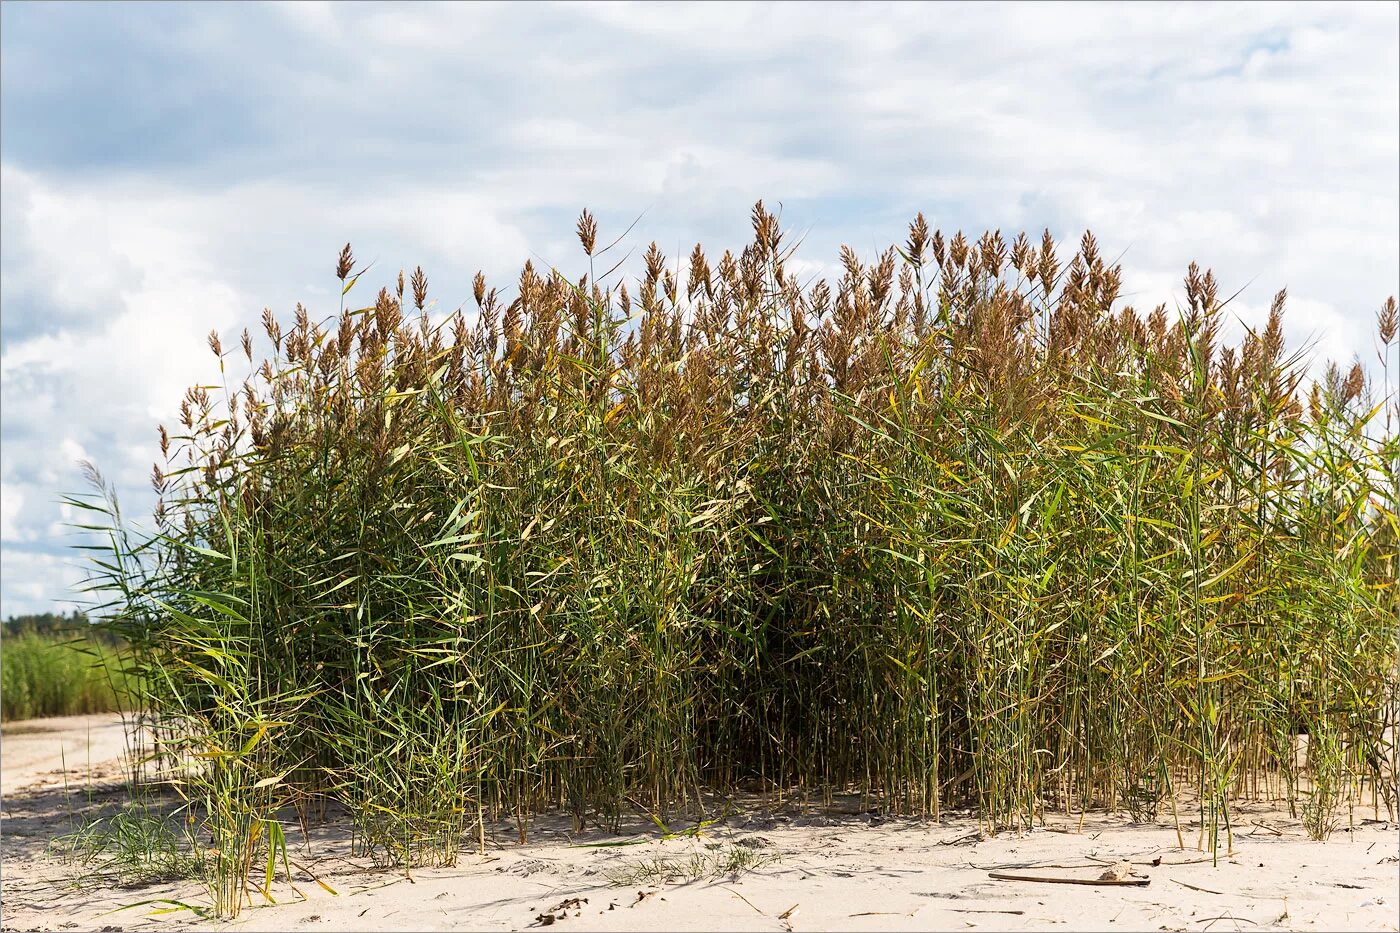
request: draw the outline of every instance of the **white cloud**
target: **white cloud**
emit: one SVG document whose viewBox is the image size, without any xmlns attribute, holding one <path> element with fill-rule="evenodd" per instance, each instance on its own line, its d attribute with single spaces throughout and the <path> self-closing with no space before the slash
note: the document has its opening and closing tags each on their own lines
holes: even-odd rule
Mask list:
<svg viewBox="0 0 1400 933">
<path fill-rule="evenodd" d="M 1261 323 L 1276 289 L 1289 288 L 1291 344 L 1311 342 L 1316 358 L 1369 356 L 1371 320 L 1400 277 L 1400 49 L 1394 5 L 835 5 L 805 8 L 753 5 L 373 6 L 296 3 L 258 9 L 256 22 L 218 7 L 189 8 L 177 29 L 138 28 L 85 70 L 114 86 L 158 59 L 170 72 L 136 86 L 152 152 L 126 157 L 126 140 L 92 129 L 86 157 L 30 142 L 84 121 L 89 98 L 115 104 L 112 126 L 132 118 L 102 84 L 64 85 L 65 75 L 25 74 L 24 94 L 53 83 L 83 98 L 54 97 L 53 113 L 24 117 L 7 89 L 3 165 L 3 481 L 3 612 L 37 607 L 73 576 L 56 557 L 19 548 L 53 544 L 59 493 L 80 487 L 73 454 L 87 451 L 135 502 L 144 502 L 157 420 L 171 418 L 185 386 L 213 372 L 204 334 L 218 328 L 229 346 L 265 305 L 285 314 L 298 299 L 322 316 L 339 302 L 330 270 L 338 247 L 352 240 L 376 287 L 404 265 L 423 263 L 442 308 L 466 301 L 478 267 L 507 289 L 523 259 L 582 266 L 571 223 L 584 205 L 599 215 L 605 242 L 639 217 L 628 247 L 656 240 L 674 260 L 699 240 L 716 252 L 748 236 L 748 207 L 761 196 L 805 242 L 795 272 L 828 272 L 843 241 L 867 255 L 906 235 L 902 225 L 919 209 L 945 229 L 1042 229 L 1071 241 L 1091 227 L 1108 255 L 1123 254 L 1127 299 L 1140 308 L 1181 299 L 1181 274 L 1192 259 L 1214 268 L 1227 294 L 1253 281 L 1231 308 L 1250 327 Z M 21 28 L 7 28 L 6 51 L 43 52 Z"/>
<path fill-rule="evenodd" d="M 66 181 L 5 164 L 6 256 L 24 284 L 5 274 L 6 339 L 0 358 L 0 392 L 5 400 L 4 539 L 7 543 L 43 541 L 63 547 L 60 495 L 85 491 L 77 462 L 92 459 L 122 494 L 128 514 L 140 520 L 152 500 L 145 483 L 157 454 L 156 423 L 173 424 L 182 394 L 189 385 L 217 381 L 218 370 L 205 342 L 210 329 L 218 330 L 229 347 L 245 325 L 262 339 L 256 320 L 264 304 L 273 304 L 285 319 L 298 296 L 320 316 L 334 311 L 339 291 L 330 272 L 342 237 L 357 233 L 383 248 L 363 258 L 381 258 L 376 284 L 389 281 L 402 258 L 459 270 L 455 286 L 437 294 L 454 305 L 468 298 L 473 262 L 499 273 L 529 254 L 526 236 L 499 219 L 489 197 L 471 192 L 439 192 L 409 185 L 335 206 L 341 195 L 273 183 L 252 183 L 219 191 L 193 190 L 140 178 L 122 181 Z M 48 586 L 54 599 L 76 579 L 70 562 L 41 560 L 8 547 L 2 550 L 5 612 L 45 608 L 31 598 Z M 322 280 L 318 297 L 297 288 L 309 274 Z M 57 305 L 84 312 L 76 317 L 48 318 L 46 310 Z M 12 191 L 21 208 L 9 209 Z"/>
<path fill-rule="evenodd" d="M 0 482 L 0 540 L 7 541 L 17 541 L 23 539 L 23 534 L 18 523 L 18 518 L 25 501 L 23 490 L 14 485 Z"/>
<path fill-rule="evenodd" d="M 78 595 L 74 590 L 85 578 L 86 572 L 73 556 L 5 549 L 4 564 L 6 612 L 13 614 L 28 612 L 65 612 L 78 607 Z"/>
</svg>

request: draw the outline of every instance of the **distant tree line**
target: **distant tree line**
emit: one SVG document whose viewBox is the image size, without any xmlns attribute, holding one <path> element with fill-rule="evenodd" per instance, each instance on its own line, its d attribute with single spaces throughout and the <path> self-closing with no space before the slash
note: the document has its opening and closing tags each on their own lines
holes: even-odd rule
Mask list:
<svg viewBox="0 0 1400 933">
<path fill-rule="evenodd" d="M 25 634 L 34 634 L 51 637 L 56 639 L 83 636 L 93 641 L 111 645 L 119 644 L 120 639 L 111 633 L 91 625 L 92 620 L 83 612 L 76 610 L 69 614 L 48 612 L 35 614 L 12 615 L 1 623 L 3 638 L 9 638 Z"/>
</svg>

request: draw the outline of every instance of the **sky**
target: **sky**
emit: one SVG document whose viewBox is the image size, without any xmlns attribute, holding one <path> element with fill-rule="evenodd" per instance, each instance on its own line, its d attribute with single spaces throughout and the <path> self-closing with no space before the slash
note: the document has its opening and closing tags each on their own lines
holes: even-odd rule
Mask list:
<svg viewBox="0 0 1400 933">
<path fill-rule="evenodd" d="M 1091 228 L 1108 256 L 1121 256 L 1127 300 L 1141 309 L 1182 300 L 1182 274 L 1193 259 L 1215 270 L 1240 328 L 1260 324 L 1277 289 L 1289 289 L 1288 340 L 1319 367 L 1329 358 L 1375 362 L 1374 314 L 1400 281 L 1400 4 L 1284 4 L 588 5 L 82 4 L 8 2 L 0 6 L 0 615 L 73 609 L 83 572 L 63 495 L 85 490 L 78 461 L 91 459 L 116 487 L 131 522 L 147 522 L 158 423 L 172 424 L 184 388 L 218 376 L 204 337 L 214 328 L 229 346 L 268 306 L 285 319 L 299 300 L 320 317 L 338 308 L 335 256 L 347 240 L 372 268 L 362 286 L 370 296 L 404 267 L 424 266 L 440 309 L 466 303 L 478 268 L 506 291 L 526 258 L 580 274 L 587 269 L 572 229 L 582 207 L 598 216 L 604 243 L 633 227 L 623 244 L 639 255 L 653 239 L 673 259 L 701 241 L 712 254 L 747 242 L 749 208 L 761 197 L 804 242 L 799 255 L 813 273 L 834 267 L 842 243 L 868 258 L 903 238 L 916 211 L 945 231 L 1023 230 L 1074 240 Z"/>
</svg>

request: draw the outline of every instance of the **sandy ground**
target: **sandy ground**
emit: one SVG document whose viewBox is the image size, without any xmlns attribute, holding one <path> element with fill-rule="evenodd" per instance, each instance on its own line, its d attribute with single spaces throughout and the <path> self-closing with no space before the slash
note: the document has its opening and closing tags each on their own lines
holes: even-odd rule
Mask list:
<svg viewBox="0 0 1400 933">
<path fill-rule="evenodd" d="M 3 930 L 100 930 L 236 928 L 246 930 L 505 930 L 549 925 L 568 930 L 1089 930 L 1400 930 L 1400 839 L 1395 825 L 1358 810 L 1327 843 L 1312 842 L 1286 814 L 1263 806 L 1239 806 L 1234 852 L 1214 865 L 1196 849 L 1193 831 L 1181 850 L 1171 823 L 1135 824 L 1111 815 L 1055 821 L 1043 829 L 984 838 L 971 818 L 884 821 L 851 802 L 828 811 L 775 800 L 753 800 L 696 836 L 665 840 L 644 817 L 628 823 L 620 836 L 593 829 L 573 836 L 568 820 L 540 819 L 527 845 L 517 845 L 513 825 L 490 826 L 486 856 L 465 852 L 454 868 L 416 870 L 410 879 L 351 857 L 343 834 L 331 826 L 304 839 L 292 831 L 295 889 L 283 879 L 272 888 L 278 903 L 249 908 L 233 923 L 216 923 L 184 910 L 157 914 L 162 899 L 205 904 L 203 889 L 192 881 L 124 888 L 89 867 L 66 863 L 49 854 L 49 839 L 121 804 L 121 736 L 110 717 L 7 726 L 3 742 Z M 1145 886 L 1088 886 L 994 879 L 991 872 L 1093 880 L 1124 860 Z M 694 862 L 707 870 L 695 880 L 661 880 L 647 873 L 659 863 L 678 871 Z M 758 865 L 739 875 L 714 874 L 708 869 L 742 851 Z M 311 881 L 311 872 L 338 893 L 331 895 Z M 636 844 L 587 848 L 588 843 L 622 841 Z"/>
<path fill-rule="evenodd" d="M 94 714 L 51 718 L 10 723 L 0 726 L 0 793 L 8 794 L 19 787 L 52 784 L 62 785 L 65 779 L 65 765 L 68 770 L 67 778 L 82 783 L 90 765 L 104 767 L 125 752 L 125 737 L 120 718 L 111 714 Z"/>
</svg>

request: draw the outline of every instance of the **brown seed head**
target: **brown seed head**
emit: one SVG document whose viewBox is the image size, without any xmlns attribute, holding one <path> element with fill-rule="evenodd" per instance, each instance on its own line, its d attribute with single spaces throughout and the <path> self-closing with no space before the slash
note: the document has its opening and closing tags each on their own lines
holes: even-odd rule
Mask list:
<svg viewBox="0 0 1400 933">
<path fill-rule="evenodd" d="M 910 225 L 910 231 L 906 246 L 909 259 L 917 265 L 922 265 L 925 250 L 929 244 L 929 228 L 921 211 Z"/>
<path fill-rule="evenodd" d="M 1020 232 L 1017 236 L 1011 248 L 1011 261 L 1012 267 L 1023 274 L 1028 271 L 1032 252 L 1029 241 L 1024 232 Z"/>
<path fill-rule="evenodd" d="M 869 289 L 872 301 L 877 307 L 881 305 L 890 292 L 892 286 L 895 263 L 895 254 L 894 249 L 890 247 L 885 253 L 878 264 L 870 269 L 867 276 Z"/>
<path fill-rule="evenodd" d="M 349 312 L 343 312 L 337 330 L 337 347 L 341 356 L 349 356 L 353 345 L 354 321 Z"/>
<path fill-rule="evenodd" d="M 597 225 L 593 216 L 585 207 L 577 223 L 577 233 L 586 255 L 592 256 L 595 248 L 597 231 Z"/>
<path fill-rule="evenodd" d="M 1349 402 L 1359 397 L 1364 389 L 1365 385 L 1365 372 L 1359 361 L 1354 363 L 1349 371 L 1343 387 L 1345 400 Z"/>
<path fill-rule="evenodd" d="M 354 258 L 351 248 L 351 244 L 347 243 L 340 254 L 336 268 L 336 274 L 338 279 L 345 281 L 349 276 L 353 270 L 354 264 Z"/>
<path fill-rule="evenodd" d="M 931 249 L 935 263 L 941 268 L 944 264 L 946 252 L 945 251 L 945 242 L 940 230 L 935 230 L 930 241 Z"/>
<path fill-rule="evenodd" d="M 1212 271 L 1207 268 L 1203 273 L 1197 263 L 1192 262 L 1188 268 L 1185 285 L 1189 307 L 1197 315 L 1212 315 L 1218 310 L 1217 297 L 1218 286 Z"/>
<path fill-rule="evenodd" d="M 426 276 L 420 265 L 415 270 L 411 278 L 410 283 L 412 288 L 415 307 L 422 310 L 427 300 L 427 281 Z"/>
<path fill-rule="evenodd" d="M 1093 267 L 1099 258 L 1098 246 L 1096 240 L 1091 231 L 1086 230 L 1081 239 L 1080 252 L 1084 260 L 1086 267 Z"/>
<path fill-rule="evenodd" d="M 1006 245 L 998 229 L 997 231 L 984 233 L 978 244 L 982 267 L 993 276 L 998 276 L 1005 262 L 1006 254 Z"/>
<path fill-rule="evenodd" d="M 1269 316 L 1263 339 L 1263 346 L 1265 358 L 1272 362 L 1277 360 L 1281 355 L 1284 344 L 1282 325 L 1282 317 L 1286 300 L 1286 289 L 1278 292 L 1272 302 Z"/>
<path fill-rule="evenodd" d="M 949 258 L 954 268 L 961 268 L 964 264 L 968 255 L 969 247 L 961 231 L 958 231 L 952 240 L 949 245 Z"/>
<path fill-rule="evenodd" d="M 701 245 L 697 243 L 691 255 L 689 276 L 687 286 L 687 297 L 693 299 L 697 291 L 709 288 L 710 270 Z"/>
<path fill-rule="evenodd" d="M 486 288 L 486 280 L 482 272 L 478 271 L 475 275 L 473 281 L 473 294 L 475 302 L 479 307 L 483 305 Z"/>
<path fill-rule="evenodd" d="M 1165 338 L 1167 327 L 1167 312 L 1165 304 L 1159 304 L 1149 313 L 1147 326 L 1154 339 L 1160 342 Z"/>
<path fill-rule="evenodd" d="M 211 329 L 207 339 L 210 347 L 217 358 L 222 356 L 222 348 L 220 339 L 217 330 Z"/>
<path fill-rule="evenodd" d="M 1387 346 L 1395 340 L 1397 332 L 1397 302 L 1395 297 L 1391 296 L 1384 303 L 1378 315 L 1378 334 L 1383 346 Z"/>
<path fill-rule="evenodd" d="M 825 280 L 819 280 L 809 294 L 809 305 L 814 316 L 819 319 L 825 315 L 830 305 L 831 297 L 830 288 Z"/>
<path fill-rule="evenodd" d="M 1059 264 L 1056 254 L 1056 244 L 1049 230 L 1045 228 L 1042 238 L 1037 274 L 1047 294 L 1054 288 L 1059 268 Z"/>
<path fill-rule="evenodd" d="M 645 255 L 645 259 L 647 274 L 647 281 L 654 285 L 658 282 L 665 268 L 665 258 L 654 240 L 650 245 Z"/>
<path fill-rule="evenodd" d="M 781 231 L 776 217 L 765 209 L 763 203 L 760 199 L 753 208 L 751 217 L 755 233 L 755 242 L 764 256 L 771 256 L 776 254 L 781 240 Z"/>
<path fill-rule="evenodd" d="M 846 272 L 847 278 L 852 281 L 859 281 L 863 275 L 863 268 L 855 251 L 847 245 L 843 244 L 840 249 L 841 260 Z"/>
<path fill-rule="evenodd" d="M 280 326 L 275 317 L 269 308 L 264 308 L 262 314 L 262 323 L 269 339 L 274 344 L 274 349 L 280 352 L 281 336 Z"/>
</svg>

